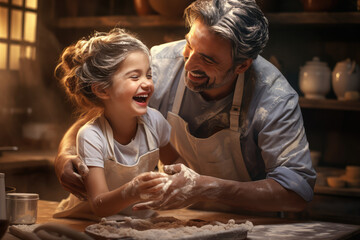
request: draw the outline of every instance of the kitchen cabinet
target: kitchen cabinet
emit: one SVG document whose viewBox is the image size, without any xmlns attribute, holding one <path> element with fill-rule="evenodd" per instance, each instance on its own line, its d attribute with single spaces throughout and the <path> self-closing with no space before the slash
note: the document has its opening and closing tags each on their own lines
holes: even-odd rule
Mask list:
<svg viewBox="0 0 360 240">
<path fill-rule="evenodd" d="M 68 17 L 60 18 L 54 21 L 54 25 L 55 33 L 63 45 L 63 48 L 75 40 L 88 35 L 95 31 L 107 31 L 115 27 L 125 28 L 131 32 L 135 33 L 148 47 L 167 42 L 183 39 L 183 38 L 187 31 L 185 27 L 183 19 L 172 18 L 168 18 L 158 15 L 139 16 L 133 15 L 125 15 L 121 16 L 117 16 L 73 17 Z"/>
<path fill-rule="evenodd" d="M 267 59 L 276 58 L 280 70 L 285 76 L 296 91 L 302 96 L 298 82 L 299 67 L 303 65 L 315 56 L 328 63 L 332 71 L 336 63 L 350 57 L 360 64 L 360 41 L 353 35 L 360 30 L 360 12 L 277 12 L 275 13 L 265 13 L 269 21 L 270 31 L 270 39 L 268 45 L 262 54 Z M 300 97 L 300 105 L 302 109 L 306 128 L 311 148 L 322 152 L 322 163 L 343 167 L 347 164 L 356 164 L 356 155 L 352 149 L 348 150 L 348 146 L 360 145 L 360 139 L 353 134 L 360 134 L 359 127 L 360 101 L 342 102 L 336 100 L 332 90 L 327 96 L 327 100 L 310 100 Z M 97 30 L 110 29 L 115 26 L 124 27 L 136 32 L 145 43 L 150 47 L 154 45 L 169 41 L 181 39 L 186 32 L 183 19 L 168 18 L 158 15 L 139 16 L 129 15 L 114 16 L 61 17 L 55 20 L 54 25 L 57 34 L 64 44 L 74 42 L 76 33 Z M 334 146 L 339 138 L 345 138 L 345 142 L 350 142 L 346 147 Z M 325 152 L 329 149 L 339 151 L 335 154 Z M 340 158 L 346 156 L 346 160 Z"/>
<path fill-rule="evenodd" d="M 55 27 L 62 29 L 67 28 L 86 28 L 109 27 L 113 27 L 117 25 L 124 27 L 184 27 L 184 19 L 168 18 L 158 15 L 138 16 L 105 16 L 71 17 L 64 17 L 60 18 L 55 21 Z M 266 13 L 266 17 L 268 18 L 270 25 L 280 25 L 284 26 L 297 25 L 316 25 L 314 24 L 323 25 L 346 24 L 360 24 L 360 12 L 311 12 L 289 12 L 287 13 Z"/>
<path fill-rule="evenodd" d="M 360 29 L 360 12 L 278 12 L 265 14 L 269 21 L 270 39 L 268 45 L 262 54 L 267 59 L 276 59 L 277 66 L 300 96 L 299 103 L 303 113 L 304 123 L 310 148 L 312 150 L 320 151 L 322 155 L 317 170 L 322 167 L 330 167 L 342 170 L 347 165 L 360 165 L 358 150 L 360 144 L 360 101 L 337 101 L 333 90 L 329 92 L 324 100 L 311 100 L 303 98 L 298 83 L 299 67 L 316 56 L 327 63 L 332 71 L 337 62 L 350 58 L 360 64 L 360 42 L 356 34 Z M 183 19 L 170 19 L 157 15 L 143 16 L 122 15 L 116 16 L 61 17 L 55 20 L 53 24 L 54 31 L 64 46 L 83 36 L 96 30 L 108 30 L 116 26 L 127 28 L 136 33 L 150 47 L 164 42 L 181 39 L 187 31 Z M 337 191 L 325 186 L 316 186 L 314 200 L 307 213 L 312 217 L 322 219 L 331 218 L 340 220 L 360 223 L 358 206 L 360 201 L 358 189 L 344 189 Z"/>
<path fill-rule="evenodd" d="M 269 21 L 270 39 L 268 45 L 262 54 L 267 59 L 276 59 L 280 70 L 285 76 L 296 91 L 302 96 L 298 82 L 299 67 L 316 56 L 327 63 L 332 71 L 336 63 L 348 58 L 360 63 L 360 41 L 353 35 L 360 30 L 360 12 L 277 12 L 275 13 L 265 13 Z M 349 164 L 359 164 L 356 149 L 360 144 L 359 134 L 360 106 L 360 101 L 351 101 L 341 102 L 336 100 L 335 94 L 332 90 L 327 96 L 327 100 L 310 100 L 300 97 L 300 103 L 303 113 L 306 130 L 311 149 L 323 152 L 320 164 L 340 167 L 344 167 Z M 166 18 L 159 15 L 140 16 L 130 15 L 113 16 L 62 17 L 54 21 L 54 29 L 64 46 L 83 36 L 96 30 L 108 30 L 115 26 L 124 27 L 134 31 L 150 47 L 156 44 L 174 40 L 182 39 L 186 31 L 183 19 Z"/>
</svg>

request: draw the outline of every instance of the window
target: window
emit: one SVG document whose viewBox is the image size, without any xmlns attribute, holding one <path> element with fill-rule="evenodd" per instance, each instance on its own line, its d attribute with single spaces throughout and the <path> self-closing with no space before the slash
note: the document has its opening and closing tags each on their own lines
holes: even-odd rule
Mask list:
<svg viewBox="0 0 360 240">
<path fill-rule="evenodd" d="M 19 68 L 21 58 L 25 58 L 35 60 L 36 56 L 36 48 L 37 18 L 38 0 L 0 0 L 0 70 L 18 70 Z"/>
</svg>

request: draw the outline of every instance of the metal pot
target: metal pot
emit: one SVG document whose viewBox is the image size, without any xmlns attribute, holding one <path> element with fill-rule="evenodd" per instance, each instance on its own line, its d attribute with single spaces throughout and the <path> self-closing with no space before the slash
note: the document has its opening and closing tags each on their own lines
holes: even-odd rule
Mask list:
<svg viewBox="0 0 360 240">
<path fill-rule="evenodd" d="M 34 224 L 37 219 L 37 206 L 39 195 L 34 193 L 6 193 L 6 205 L 7 217 L 11 225 L 12 224 Z"/>
</svg>

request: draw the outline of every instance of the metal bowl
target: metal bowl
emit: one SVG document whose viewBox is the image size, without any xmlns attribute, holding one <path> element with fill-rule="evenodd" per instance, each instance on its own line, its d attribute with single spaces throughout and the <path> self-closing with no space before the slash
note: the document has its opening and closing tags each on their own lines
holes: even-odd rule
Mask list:
<svg viewBox="0 0 360 240">
<path fill-rule="evenodd" d="M 37 206 L 39 195 L 34 193 L 6 193 L 6 203 L 7 217 L 10 224 L 34 224 L 37 219 Z"/>
</svg>

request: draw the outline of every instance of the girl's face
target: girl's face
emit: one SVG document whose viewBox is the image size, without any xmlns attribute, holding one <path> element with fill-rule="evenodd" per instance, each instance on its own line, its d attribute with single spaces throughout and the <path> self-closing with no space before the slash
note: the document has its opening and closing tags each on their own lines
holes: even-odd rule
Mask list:
<svg viewBox="0 0 360 240">
<path fill-rule="evenodd" d="M 131 117 L 134 116 L 138 116 L 146 114 L 148 102 L 154 90 L 149 60 L 148 56 L 144 52 L 139 51 L 130 52 L 120 65 L 119 68 L 112 79 L 112 86 L 106 90 L 107 92 L 108 98 L 105 102 L 105 110 L 113 111 L 113 114 L 121 113 Z"/>
</svg>

